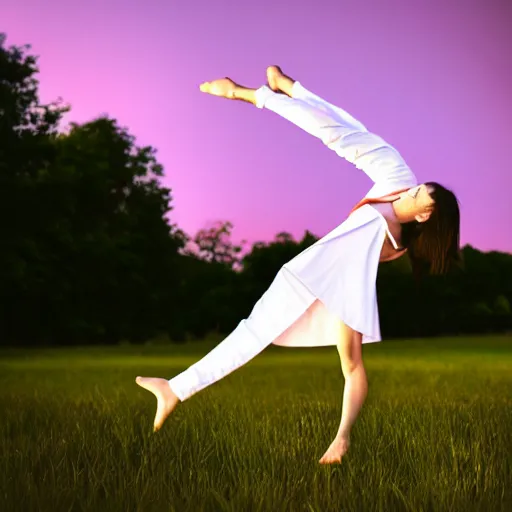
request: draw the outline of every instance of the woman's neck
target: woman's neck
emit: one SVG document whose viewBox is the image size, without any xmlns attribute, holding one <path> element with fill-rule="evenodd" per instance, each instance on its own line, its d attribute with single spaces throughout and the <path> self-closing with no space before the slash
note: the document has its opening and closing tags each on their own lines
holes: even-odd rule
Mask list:
<svg viewBox="0 0 512 512">
<path fill-rule="evenodd" d="M 373 203 L 372 205 L 384 218 L 387 222 L 388 228 L 394 238 L 399 246 L 401 243 L 401 224 L 394 210 L 392 202 L 384 202 L 380 203 Z"/>
</svg>

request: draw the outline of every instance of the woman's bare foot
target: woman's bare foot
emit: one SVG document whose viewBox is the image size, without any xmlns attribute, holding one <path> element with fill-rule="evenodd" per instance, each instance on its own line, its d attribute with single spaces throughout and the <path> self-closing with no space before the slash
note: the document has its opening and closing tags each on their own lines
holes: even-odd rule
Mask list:
<svg viewBox="0 0 512 512">
<path fill-rule="evenodd" d="M 279 66 L 273 66 L 267 67 L 267 80 L 270 88 L 275 92 L 282 92 L 287 95 L 291 97 L 293 84 L 296 82 L 292 78 L 284 74 Z"/>
<path fill-rule="evenodd" d="M 229 99 L 235 99 L 244 101 L 249 103 L 256 104 L 255 89 L 247 88 L 236 83 L 232 80 L 226 77 L 227 78 L 217 79 L 210 82 L 205 82 L 200 85 L 200 90 L 205 93 Z"/>
<path fill-rule="evenodd" d="M 154 421 L 154 433 L 160 429 L 167 418 L 176 407 L 179 402 L 179 398 L 174 393 L 171 389 L 167 380 L 160 378 L 139 377 L 136 378 L 136 383 L 140 386 L 154 394 L 157 399 L 157 409 Z"/>
<path fill-rule="evenodd" d="M 226 77 L 226 78 L 219 79 L 209 82 L 205 82 L 201 84 L 199 88 L 203 92 L 216 96 L 223 97 L 229 99 L 234 99 L 234 93 L 238 85 L 232 80 Z"/>
<path fill-rule="evenodd" d="M 350 440 L 346 438 L 336 438 L 331 444 L 319 462 L 323 464 L 341 463 L 342 458 L 348 450 L 350 445 Z"/>
</svg>

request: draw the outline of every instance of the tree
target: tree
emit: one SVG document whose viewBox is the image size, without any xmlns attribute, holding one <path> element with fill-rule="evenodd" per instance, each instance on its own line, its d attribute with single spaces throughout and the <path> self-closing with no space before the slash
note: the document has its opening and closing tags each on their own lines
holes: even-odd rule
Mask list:
<svg viewBox="0 0 512 512">
<path fill-rule="evenodd" d="M 178 250 L 183 242 L 175 226 L 169 226 L 165 217 L 171 209 L 170 190 L 159 185 L 159 180 L 163 172 L 155 157 L 155 152 L 151 147 L 137 148 L 133 137 L 113 120 L 102 118 L 82 126 L 74 125 L 69 133 L 58 138 L 59 149 L 57 162 L 48 189 L 54 192 L 59 189 L 59 176 L 66 176 L 68 193 L 59 195 L 73 198 L 71 212 L 64 207 L 55 214 L 57 218 L 66 218 L 72 236 L 65 238 L 71 242 L 66 260 L 75 289 L 82 290 L 82 311 L 87 308 L 91 327 L 96 325 L 88 335 L 96 338 L 116 339 L 123 338 L 141 340 L 165 328 L 163 319 L 173 317 L 169 310 L 174 296 L 168 291 L 176 288 L 178 277 Z M 90 308 L 90 303 L 98 304 L 98 308 Z"/>
<path fill-rule="evenodd" d="M 511 313 L 511 308 L 509 300 L 503 295 L 499 295 L 496 299 L 494 303 L 494 308 L 493 308 L 496 313 L 500 315 L 510 315 Z"/>
<path fill-rule="evenodd" d="M 2 218 L 10 220 L 3 230 L 5 249 L 0 252 L 2 303 L 0 321 L 2 341 L 79 343 L 84 342 L 110 342 L 122 339 L 142 340 L 168 328 L 176 311 L 176 291 L 180 271 L 178 249 L 183 245 L 183 234 L 165 219 L 171 208 L 171 192 L 159 184 L 163 171 L 152 147 L 137 147 L 134 138 L 112 119 L 101 118 L 82 125 L 73 124 L 67 133 L 58 133 L 58 125 L 63 109 L 55 105 L 40 106 L 38 101 L 35 58 L 25 54 L 27 48 L 5 48 L 3 37 L 0 41 L 0 85 L 1 137 L 0 166 Z"/>
<path fill-rule="evenodd" d="M 244 241 L 239 245 L 233 243 L 231 239 L 233 226 L 231 222 L 216 222 L 210 227 L 199 230 L 192 240 L 190 240 L 184 253 L 190 256 L 194 256 L 204 261 L 216 263 L 224 265 L 230 268 L 238 267 L 240 263 L 240 255 Z"/>
<path fill-rule="evenodd" d="M 41 105 L 38 95 L 38 83 L 35 77 L 37 70 L 37 58 L 27 54 L 29 47 L 6 46 L 6 34 L 0 34 L 0 212 L 2 239 L 2 249 L 0 253 L 0 299 L 3 307 L 0 313 L 0 339 L 5 339 L 8 332 L 16 331 L 16 327 L 20 320 L 20 311 L 32 308 L 28 292 L 36 283 L 30 281 L 38 274 L 33 267 L 40 269 L 41 255 L 33 237 L 34 231 L 33 220 L 40 218 L 42 213 L 38 207 L 37 181 L 47 172 L 55 157 L 55 148 L 51 141 L 57 130 L 59 121 L 65 109 L 57 104 Z M 27 275 L 31 270 L 32 276 Z"/>
</svg>

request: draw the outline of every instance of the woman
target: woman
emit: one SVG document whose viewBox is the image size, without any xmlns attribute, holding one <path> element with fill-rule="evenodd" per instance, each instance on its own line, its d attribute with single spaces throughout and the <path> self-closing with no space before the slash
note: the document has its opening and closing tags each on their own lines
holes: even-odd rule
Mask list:
<svg viewBox="0 0 512 512">
<path fill-rule="evenodd" d="M 278 66 L 267 68 L 268 85 L 255 90 L 243 87 L 226 78 L 204 83 L 199 87 L 202 92 L 230 99 L 239 100 L 273 111 L 319 139 L 328 147 L 366 173 L 374 181 L 374 186 L 343 223 L 281 268 L 270 287 L 256 304 L 249 317 L 241 322 L 233 332 L 205 357 L 171 380 L 137 377 L 136 382 L 156 396 L 157 402 L 154 430 L 158 430 L 177 404 L 243 365 L 272 343 L 285 346 L 308 346 L 337 345 L 345 382 L 341 421 L 335 437 L 319 463 L 338 463 L 349 448 L 351 429 L 367 395 L 367 380 L 361 354 L 362 343 L 381 341 L 376 293 L 376 276 L 379 262 L 390 261 L 408 252 L 417 277 L 426 269 L 433 273 L 445 273 L 459 258 L 459 208 L 454 194 L 437 183 L 418 184 L 415 176 L 396 150 L 343 110 L 326 102 L 283 73 Z"/>
</svg>

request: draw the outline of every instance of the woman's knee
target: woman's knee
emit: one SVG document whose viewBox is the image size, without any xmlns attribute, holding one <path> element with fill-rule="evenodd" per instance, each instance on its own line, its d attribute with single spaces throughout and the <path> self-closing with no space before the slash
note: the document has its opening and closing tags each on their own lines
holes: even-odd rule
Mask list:
<svg viewBox="0 0 512 512">
<path fill-rule="evenodd" d="M 348 375 L 358 370 L 359 367 L 363 365 L 362 358 L 362 334 L 341 323 L 339 334 L 339 338 L 337 346 L 340 358 L 342 370 L 344 375 Z"/>
<path fill-rule="evenodd" d="M 344 358 L 346 359 L 342 359 L 341 363 L 343 375 L 346 376 L 350 375 L 354 373 L 360 369 L 363 365 L 362 359 L 358 358 Z"/>
</svg>

